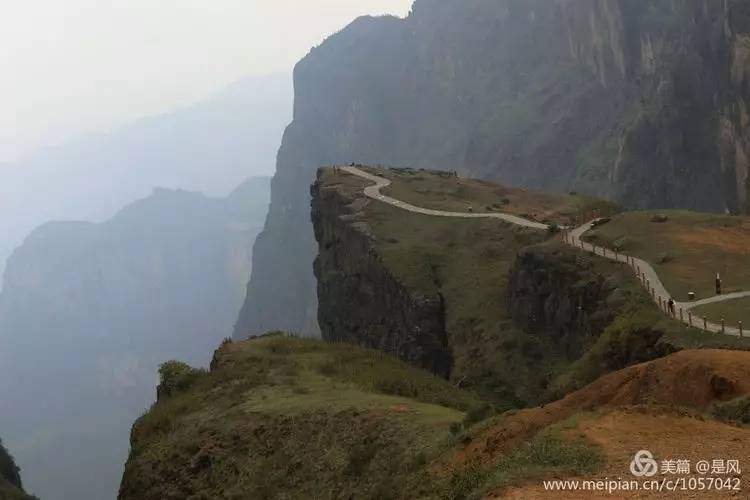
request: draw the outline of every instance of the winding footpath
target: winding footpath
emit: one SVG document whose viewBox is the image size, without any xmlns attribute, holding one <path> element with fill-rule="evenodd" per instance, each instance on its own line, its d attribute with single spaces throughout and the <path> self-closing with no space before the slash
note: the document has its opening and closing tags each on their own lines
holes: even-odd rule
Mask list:
<svg viewBox="0 0 750 500">
<path fill-rule="evenodd" d="M 501 213 L 467 213 L 443 211 L 424 208 L 415 206 L 399 200 L 384 195 L 380 193 L 380 189 L 390 186 L 391 181 L 382 177 L 370 174 L 356 167 L 349 166 L 340 168 L 341 170 L 368 180 L 376 184 L 364 188 L 365 195 L 371 198 L 404 210 L 425 215 L 444 217 L 452 217 L 469 219 L 474 218 L 491 218 L 500 219 L 515 225 L 536 229 L 544 230 L 548 230 L 548 225 L 529 220 L 513 215 Z"/>
<path fill-rule="evenodd" d="M 570 231 L 564 231 L 563 236 L 564 242 L 584 251 L 629 265 L 634 271 L 636 276 L 665 314 L 672 316 L 668 308 L 667 301 L 672 296 L 667 290 L 654 269 L 650 264 L 642 259 L 613 251 L 603 247 L 599 247 L 583 241 L 581 236 L 594 227 L 595 220 Z M 741 336 L 748 333 L 744 325 L 742 331 L 738 328 L 713 323 L 692 314 L 692 309 L 703 305 L 750 296 L 750 292 L 738 292 L 690 302 L 675 301 L 674 308 L 674 318 L 690 326 L 714 333 L 722 333 L 735 336 Z"/>
<path fill-rule="evenodd" d="M 672 317 L 667 304 L 670 295 L 652 266 L 647 262 L 638 258 L 593 245 L 582 240 L 582 236 L 595 226 L 595 220 L 573 229 L 563 228 L 562 238 L 565 243 L 583 251 L 629 265 L 633 270 L 636 276 L 665 314 Z M 391 185 L 391 180 L 371 174 L 353 166 L 345 166 L 338 169 L 375 183 L 364 188 L 364 194 L 370 198 L 410 212 L 432 216 L 461 218 L 465 219 L 486 218 L 499 219 L 518 226 L 547 231 L 548 225 L 513 215 L 501 213 L 467 213 L 443 211 L 418 207 L 382 194 L 380 190 Z M 692 302 L 674 302 L 674 318 L 690 326 L 710 332 L 738 336 L 749 334 L 746 328 L 742 329 L 713 323 L 693 315 L 691 310 L 698 306 L 750 296 L 750 291 L 722 295 Z"/>
</svg>

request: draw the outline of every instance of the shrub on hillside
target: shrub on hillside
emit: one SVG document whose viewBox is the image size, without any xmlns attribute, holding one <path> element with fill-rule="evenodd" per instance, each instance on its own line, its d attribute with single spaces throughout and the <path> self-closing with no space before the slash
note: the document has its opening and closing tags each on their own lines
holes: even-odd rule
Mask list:
<svg viewBox="0 0 750 500">
<path fill-rule="evenodd" d="M 514 450 L 504 455 L 490 467 L 475 463 L 462 470 L 455 470 L 450 481 L 450 491 L 446 498 L 456 499 L 485 497 L 477 493 L 487 493 L 491 491 L 500 491 L 509 486 L 552 475 L 561 476 L 572 475 L 576 476 L 590 474 L 599 469 L 605 460 L 601 449 L 581 440 L 571 440 L 550 432 L 543 432 L 530 441 L 523 444 Z"/>
<path fill-rule="evenodd" d="M 713 410 L 714 415 L 720 418 L 739 422 L 745 424 L 750 424 L 750 397 L 745 396 L 729 401 L 716 404 Z"/>
<path fill-rule="evenodd" d="M 12 457 L 4 447 L 0 439 L 0 477 L 4 478 L 11 484 L 20 488 L 21 486 L 20 470 L 15 463 Z"/>
<path fill-rule="evenodd" d="M 177 361 L 168 361 L 159 367 L 160 382 L 157 388 L 157 400 L 161 400 L 164 397 L 170 397 L 181 391 L 185 390 L 191 386 L 205 371 L 203 370 L 195 369 L 183 362 Z"/>
<path fill-rule="evenodd" d="M 594 227 L 595 228 L 608 223 L 611 221 L 611 217 L 604 217 L 596 220 L 592 223 L 592 227 Z"/>
<path fill-rule="evenodd" d="M 491 405 L 486 403 L 481 405 L 471 408 L 466 414 L 463 424 L 467 428 L 490 417 L 495 415 L 497 412 L 495 408 Z"/>
</svg>

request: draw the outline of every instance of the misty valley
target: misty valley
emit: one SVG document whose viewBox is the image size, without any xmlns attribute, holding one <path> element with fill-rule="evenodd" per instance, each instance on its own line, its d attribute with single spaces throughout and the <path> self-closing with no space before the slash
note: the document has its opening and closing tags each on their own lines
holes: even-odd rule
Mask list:
<svg viewBox="0 0 750 500">
<path fill-rule="evenodd" d="M 0 29 L 17 81 L 0 88 L 15 119 L 0 126 L 0 500 L 419 499 L 744 498 L 743 470 L 750 463 L 750 324 L 750 3 L 746 0 L 422 0 L 211 3 L 98 5 L 72 0 L 52 29 L 16 6 Z M 22 86 L 34 68 L 51 67 L 58 56 L 71 72 Z"/>
</svg>

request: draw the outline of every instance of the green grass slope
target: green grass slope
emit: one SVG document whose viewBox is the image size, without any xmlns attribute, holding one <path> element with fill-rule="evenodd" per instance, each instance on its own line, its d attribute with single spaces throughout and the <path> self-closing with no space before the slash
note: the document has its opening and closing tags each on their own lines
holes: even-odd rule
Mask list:
<svg viewBox="0 0 750 500">
<path fill-rule="evenodd" d="M 475 471 L 455 466 L 450 459 L 471 437 L 466 416 L 482 404 L 476 396 L 428 373 L 411 367 L 381 353 L 345 344 L 330 344 L 275 334 L 248 341 L 223 344 L 216 354 L 210 372 L 194 370 L 176 361 L 163 365 L 159 401 L 133 426 L 131 449 L 119 496 L 121 500 L 312 498 L 435 498 L 458 499 L 484 491 L 488 485 L 487 470 Z M 561 471 L 578 472 L 594 470 L 600 455 L 593 445 L 549 431 L 502 460 L 497 471 L 503 477 L 490 483 L 508 485 L 533 477 L 545 477 Z"/>
<path fill-rule="evenodd" d="M 623 411 L 609 407 L 582 414 L 571 401 L 559 401 L 546 407 L 507 412 L 476 424 L 471 416 L 481 403 L 475 395 L 378 352 L 344 344 L 331 344 L 273 334 L 249 341 L 224 343 L 216 353 L 211 371 L 195 370 L 177 361 L 162 365 L 159 401 L 135 424 L 131 438 L 131 451 L 118 498 L 139 500 L 308 498 L 356 499 L 456 499 L 481 498 L 516 488 L 537 487 L 542 479 L 565 477 L 590 477 L 619 463 L 621 449 L 586 434 L 587 422 Z M 747 403 L 740 399 L 715 410 L 721 418 L 744 419 Z M 650 419 L 644 429 L 665 419 L 643 407 L 635 412 Z M 598 399 L 601 390 L 593 386 L 577 396 L 580 401 Z M 686 433 L 681 426 L 674 435 L 683 440 Z M 743 435 L 738 431 L 729 438 Z"/>
<path fill-rule="evenodd" d="M 688 292 L 695 292 L 698 299 L 710 297 L 715 293 L 714 280 L 717 272 L 723 276 L 723 293 L 750 290 L 750 218 L 670 210 L 666 211 L 650 211 L 628 212 L 617 215 L 608 223 L 587 234 L 585 239 L 642 258 L 653 265 L 668 290 L 680 300 L 687 300 Z M 666 215 L 666 222 L 655 222 L 657 215 Z"/>
<path fill-rule="evenodd" d="M 620 211 L 619 207 L 613 203 L 575 193 L 563 194 L 508 187 L 476 179 L 455 177 L 446 172 L 400 168 L 388 169 L 369 168 L 369 172 L 384 176 L 393 183 L 383 190 L 384 194 L 420 207 L 457 212 L 465 212 L 470 209 L 476 213 L 504 212 L 544 223 L 567 225 L 571 225 L 584 214 L 596 210 L 603 215 L 610 215 Z"/>
<path fill-rule="evenodd" d="M 738 328 L 739 322 L 743 321 L 743 332 L 746 332 L 750 337 L 750 297 L 735 299 L 719 302 L 697 307 L 693 309 L 693 314 L 700 318 L 706 318 L 710 321 L 716 324 L 720 324 L 722 318 L 726 325 L 731 327 Z"/>
<path fill-rule="evenodd" d="M 377 238 L 376 248 L 388 268 L 407 288 L 427 296 L 442 295 L 445 303 L 445 325 L 454 359 L 453 379 L 478 387 L 483 397 L 504 408 L 515 407 L 538 390 L 539 366 L 530 360 L 537 353 L 545 352 L 546 348 L 542 339 L 528 337 L 515 326 L 507 315 L 507 292 L 508 276 L 518 253 L 524 247 L 544 241 L 547 233 L 518 227 L 494 219 L 454 219 L 411 214 L 383 204 L 373 204 L 367 208 L 368 222 Z M 531 356 L 518 355 L 523 348 Z"/>
<path fill-rule="evenodd" d="M 133 426 L 131 450 L 120 493 L 120 499 L 315 498 L 387 498 L 404 491 L 417 498 L 434 487 L 430 481 L 422 481 L 426 464 L 451 441 L 450 427 L 463 421 L 465 412 L 480 405 L 479 399 L 428 373 L 413 368 L 379 353 L 342 344 L 330 345 L 319 341 L 272 336 L 224 345 L 217 351 L 211 372 L 187 370 L 162 370 L 162 386 L 173 387 Z"/>
</svg>

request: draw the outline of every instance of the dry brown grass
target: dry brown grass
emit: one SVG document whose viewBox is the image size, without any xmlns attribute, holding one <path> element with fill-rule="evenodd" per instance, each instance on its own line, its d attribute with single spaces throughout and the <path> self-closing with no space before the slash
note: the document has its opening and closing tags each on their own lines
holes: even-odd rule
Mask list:
<svg viewBox="0 0 750 500">
<path fill-rule="evenodd" d="M 598 446 L 606 452 L 606 465 L 593 476 L 585 477 L 555 478 L 564 479 L 595 480 L 609 478 L 635 479 L 629 471 L 630 462 L 637 451 L 643 449 L 651 451 L 657 461 L 665 459 L 687 459 L 693 466 L 699 461 L 717 458 L 739 460 L 740 465 L 750 462 L 750 452 L 745 444 L 750 440 L 750 429 L 710 420 L 675 409 L 647 407 L 626 407 L 582 418 L 570 432 Z M 626 491 L 613 493 L 586 491 L 585 498 L 631 499 L 636 498 L 744 498 L 741 493 L 726 491 L 681 491 L 672 495 L 656 492 L 641 491 L 636 494 Z M 513 488 L 494 498 L 543 500 L 550 498 L 550 491 L 545 491 L 540 480 L 517 488 Z M 554 499 L 577 500 L 582 497 L 580 491 L 554 492 Z M 710 436 L 710 439 L 696 439 L 696 436 Z M 696 473 L 682 477 L 702 477 Z M 654 478 L 660 480 L 662 475 Z"/>
<path fill-rule="evenodd" d="M 656 211 L 622 213 L 614 218 L 611 222 L 597 228 L 588 235 L 587 240 L 642 258 L 651 263 L 670 292 L 680 300 L 686 300 L 688 292 L 694 291 L 699 299 L 714 296 L 714 279 L 717 272 L 722 274 L 724 293 L 750 289 L 750 218 L 736 217 L 681 211 L 663 211 L 669 217 L 666 223 L 657 223 L 650 221 Z"/>
</svg>

